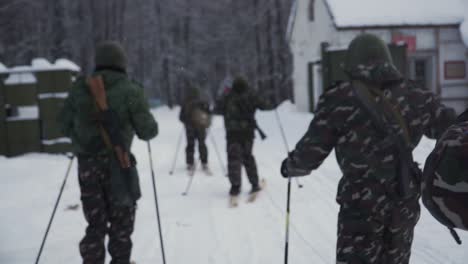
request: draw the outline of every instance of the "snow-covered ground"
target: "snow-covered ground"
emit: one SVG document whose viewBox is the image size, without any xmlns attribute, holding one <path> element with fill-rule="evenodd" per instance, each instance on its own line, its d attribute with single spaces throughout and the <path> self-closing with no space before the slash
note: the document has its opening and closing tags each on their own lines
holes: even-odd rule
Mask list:
<svg viewBox="0 0 468 264">
<path fill-rule="evenodd" d="M 259 124 L 268 132 L 268 139 L 263 142 L 257 140 L 254 151 L 257 158 L 260 175 L 268 180 L 267 187 L 255 204 L 247 204 L 242 201 L 238 209 L 229 209 L 227 203 L 228 179 L 224 177 L 212 145 L 209 140 L 210 162 L 215 175 L 211 177 L 196 173 L 189 197 L 181 196 L 188 181 L 184 168 L 184 152 L 181 148 L 175 175 L 169 176 L 169 171 L 181 125 L 177 120 L 178 111 L 161 108 L 154 113 L 160 125 L 160 135 L 151 142 L 153 148 L 166 250 L 167 263 L 172 264 L 240 264 L 262 264 L 283 263 L 286 192 L 286 181 L 279 175 L 279 164 L 286 155 L 273 111 L 258 113 Z M 33 263 L 68 163 L 67 159 L 60 156 L 32 154 L 10 159 L 0 157 L 0 237 L 0 264 L 28 264 Z M 334 200 L 340 172 L 333 153 L 318 171 L 313 172 L 311 176 L 300 179 L 305 186 L 303 189 L 293 188 L 290 251 L 290 264 L 329 264 L 334 262 L 336 224 L 338 207 Z M 80 204 L 75 163 L 41 260 L 46 264 L 80 263 L 78 244 L 86 227 L 81 210 L 66 210 L 71 205 Z M 138 264 L 161 263 L 160 250 L 152 191 L 148 156 L 144 142 L 137 141 L 133 149 L 138 159 L 143 195 L 138 205 L 136 228 L 133 236 L 134 242 L 133 258 Z M 425 210 L 417 228 L 411 264 L 466 264 L 468 260 L 467 245 L 457 246 L 445 228 L 435 222 Z M 284 103 L 279 111 L 291 146 L 302 136 L 312 118 L 310 114 L 296 112 L 293 106 Z M 220 118 L 215 118 L 212 133 L 220 149 L 224 164 L 226 160 L 223 123 Z M 415 152 L 417 160 L 423 161 L 435 143 L 425 138 Z M 468 243 L 468 234 L 461 233 L 463 240 Z M 243 190 L 245 196 L 249 187 L 246 183 Z"/>
</svg>

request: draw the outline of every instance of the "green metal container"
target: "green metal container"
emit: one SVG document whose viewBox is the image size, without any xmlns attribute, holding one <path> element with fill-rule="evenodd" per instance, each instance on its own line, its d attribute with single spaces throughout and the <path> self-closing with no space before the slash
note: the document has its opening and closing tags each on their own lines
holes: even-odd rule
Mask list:
<svg viewBox="0 0 468 264">
<path fill-rule="evenodd" d="M 63 136 L 60 132 L 60 128 L 57 122 L 57 116 L 59 112 L 63 106 L 65 99 L 61 98 L 49 98 L 45 99 L 39 99 L 39 108 L 42 130 L 42 139 L 46 139 L 48 140 L 63 137 Z"/>
<path fill-rule="evenodd" d="M 47 143 L 46 145 L 44 142 L 63 139 L 63 135 L 60 131 L 60 127 L 57 121 L 57 116 L 63 106 L 66 96 L 72 85 L 75 73 L 67 70 L 56 70 L 52 71 L 41 71 L 36 73 L 38 92 L 41 127 L 42 151 L 46 153 L 62 153 L 71 151 L 71 144 L 61 142 L 53 144 Z"/>
<path fill-rule="evenodd" d="M 6 155 L 7 153 L 7 143 L 8 139 L 7 135 L 6 126 L 5 121 L 6 123 L 6 111 L 5 107 L 4 88 L 3 83 L 4 75 L 3 78 L 0 74 L 0 155 Z"/>
<path fill-rule="evenodd" d="M 30 152 L 40 152 L 41 148 L 40 135 L 40 131 L 39 120 L 24 120 L 10 121 L 6 120 L 6 125 L 8 136 L 8 151 L 7 156 L 15 156 Z"/>
<path fill-rule="evenodd" d="M 69 71 L 63 70 L 57 71 L 49 71 L 37 72 L 36 74 L 38 89 L 38 94 L 51 93 L 61 93 L 69 91 L 72 84 L 72 78 L 74 75 L 74 73 Z"/>
<path fill-rule="evenodd" d="M 12 85 L 4 85 L 5 104 L 9 104 L 14 106 L 33 105 L 37 105 L 37 93 L 35 84 L 14 84 Z"/>
<path fill-rule="evenodd" d="M 76 73 L 70 70 L 52 69 L 45 71 L 36 71 L 32 67 L 30 73 L 28 68 L 20 72 L 12 70 L 12 74 L 34 74 L 36 83 L 31 83 L 34 79 L 32 77 L 27 79 L 19 77 L 11 82 L 19 82 L 23 81 L 28 83 L 17 83 L 5 84 L 4 81 L 10 74 L 0 75 L 0 155 L 15 156 L 30 152 L 62 153 L 71 151 L 71 144 L 66 142 L 66 140 L 61 133 L 57 120 L 57 116 L 62 107 L 68 92 L 72 85 L 73 79 Z M 13 115 L 20 109 L 27 114 L 20 116 L 7 116 L 6 106 L 8 105 L 12 110 Z M 38 106 L 39 113 L 39 117 L 30 114 L 29 110 L 23 106 Z"/>
</svg>

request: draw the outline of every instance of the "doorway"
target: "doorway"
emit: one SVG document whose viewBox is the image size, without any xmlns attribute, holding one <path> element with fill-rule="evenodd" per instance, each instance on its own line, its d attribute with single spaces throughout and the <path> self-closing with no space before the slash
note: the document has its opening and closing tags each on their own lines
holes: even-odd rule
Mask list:
<svg viewBox="0 0 468 264">
<path fill-rule="evenodd" d="M 417 82 L 421 87 L 427 89 L 431 91 L 436 92 L 436 76 L 437 72 L 435 66 L 435 56 L 427 54 L 421 54 L 417 55 L 412 55 L 409 59 L 409 78 Z"/>
</svg>

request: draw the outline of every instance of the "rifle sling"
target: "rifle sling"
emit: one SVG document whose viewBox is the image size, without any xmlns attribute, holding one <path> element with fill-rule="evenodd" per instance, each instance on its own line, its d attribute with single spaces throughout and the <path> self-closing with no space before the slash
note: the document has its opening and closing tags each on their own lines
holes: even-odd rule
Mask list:
<svg viewBox="0 0 468 264">
<path fill-rule="evenodd" d="M 364 83 L 360 81 L 353 81 L 352 85 L 354 89 L 353 90 L 356 97 L 364 109 L 368 112 L 371 117 L 372 122 L 376 125 L 381 134 L 385 136 L 385 138 L 381 144 L 387 146 L 393 145 L 398 152 L 399 165 L 400 171 L 398 175 L 400 179 L 399 182 L 401 197 L 405 198 L 410 195 L 410 182 L 411 172 L 414 168 L 414 162 L 412 156 L 411 149 L 408 147 L 411 145 L 408 128 L 399 110 L 396 110 L 397 104 L 394 105 L 387 100 L 379 88 Z M 394 130 L 389 121 L 390 120 L 399 125 L 399 126 L 403 131 L 403 135 Z M 377 158 L 367 157 L 376 165 L 378 164 Z M 381 100 L 381 104 L 379 104 L 373 99 L 377 96 L 379 96 Z"/>
<path fill-rule="evenodd" d="M 104 143 L 110 152 L 114 153 L 121 166 L 124 170 L 130 166 L 130 159 L 129 154 L 125 150 L 118 146 L 113 144 L 111 138 L 109 134 L 104 127 L 101 120 L 100 121 L 98 117 L 98 127 L 102 138 Z M 99 106 L 101 105 L 107 105 L 107 101 L 106 96 L 104 85 L 101 76 L 97 76 L 95 77 L 91 77 L 88 81 L 91 96 L 94 98 L 94 107 L 97 116 L 101 112 L 107 110 Z M 100 90 L 102 98 L 96 98 L 96 92 L 92 90 L 96 89 Z"/>
<path fill-rule="evenodd" d="M 395 103 L 393 104 L 387 100 L 379 88 L 366 84 L 361 81 L 353 81 L 352 85 L 353 85 L 355 95 L 362 105 L 371 116 L 373 122 L 378 128 L 382 134 L 387 135 L 391 132 L 395 131 L 388 131 L 391 127 L 388 123 L 388 119 L 393 119 L 403 131 L 403 136 L 401 136 L 397 133 L 407 146 L 411 146 L 411 142 L 409 134 L 409 130 L 403 117 L 400 110 L 394 109 L 399 106 Z M 377 104 L 374 99 L 376 94 L 381 99 L 382 105 Z"/>
</svg>

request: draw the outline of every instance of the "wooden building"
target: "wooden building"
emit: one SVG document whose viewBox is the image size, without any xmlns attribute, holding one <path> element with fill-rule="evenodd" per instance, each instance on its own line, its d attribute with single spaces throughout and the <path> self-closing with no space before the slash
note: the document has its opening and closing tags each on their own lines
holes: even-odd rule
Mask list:
<svg viewBox="0 0 468 264">
<path fill-rule="evenodd" d="M 312 111 L 320 95 L 332 82 L 346 77 L 341 67 L 347 47 L 353 38 L 362 33 L 371 33 L 377 35 L 389 44 L 398 68 L 409 78 L 419 81 L 422 85 L 440 95 L 444 103 L 455 108 L 459 112 L 467 108 L 468 102 L 467 47 L 463 41 L 460 25 L 464 20 L 465 8 L 462 0 L 355 0 L 297 0 L 292 16 L 292 28 L 291 47 L 294 58 L 294 101 L 301 111 Z"/>
</svg>

